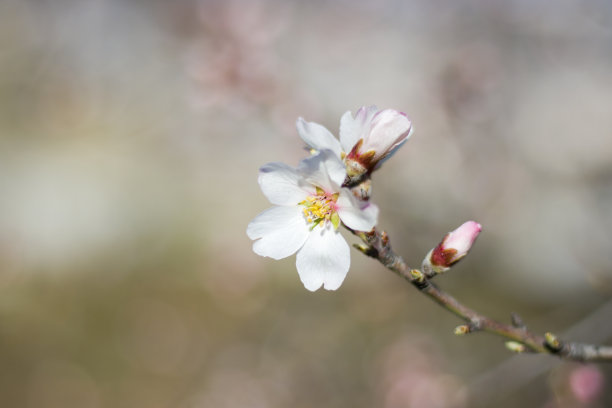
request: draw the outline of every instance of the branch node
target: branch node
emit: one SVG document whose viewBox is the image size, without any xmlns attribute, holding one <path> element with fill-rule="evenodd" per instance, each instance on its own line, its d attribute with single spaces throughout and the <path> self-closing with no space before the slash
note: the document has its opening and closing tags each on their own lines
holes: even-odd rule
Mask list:
<svg viewBox="0 0 612 408">
<path fill-rule="evenodd" d="M 546 332 L 548 333 L 545 333 L 545 344 L 544 344 L 547 349 L 553 353 L 557 353 L 562 350 L 562 346 L 561 342 L 557 337 L 557 336 L 550 332 Z"/>
<path fill-rule="evenodd" d="M 416 284 L 423 284 L 425 281 L 425 276 L 420 270 L 416 269 L 411 269 L 410 272 L 410 274 L 413 280 Z"/>
<path fill-rule="evenodd" d="M 378 256 L 378 251 L 374 248 L 371 246 L 363 244 L 353 244 L 354 247 L 361 252 L 366 255 L 373 258 L 377 258 Z"/>
<path fill-rule="evenodd" d="M 388 247 L 389 245 L 389 237 L 386 231 L 382 231 L 380 235 L 381 235 L 381 239 L 382 243 L 385 247 Z"/>
<path fill-rule="evenodd" d="M 470 331 L 473 332 L 479 331 L 483 329 L 485 324 L 485 323 L 481 317 L 472 317 L 469 323 Z"/>
<path fill-rule="evenodd" d="M 521 317 L 517 313 L 513 312 L 511 312 L 511 322 L 514 327 L 525 330 L 527 328 L 526 325 Z"/>
<path fill-rule="evenodd" d="M 431 264 L 427 262 L 423 262 L 422 268 L 425 275 L 428 279 L 430 279 L 436 276 L 437 273 L 433 270 Z"/>
</svg>

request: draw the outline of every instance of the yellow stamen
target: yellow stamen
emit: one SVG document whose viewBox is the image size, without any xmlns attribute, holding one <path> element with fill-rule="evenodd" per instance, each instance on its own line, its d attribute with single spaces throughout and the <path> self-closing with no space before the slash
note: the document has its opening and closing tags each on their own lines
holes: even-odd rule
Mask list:
<svg viewBox="0 0 612 408">
<path fill-rule="evenodd" d="M 335 213 L 335 204 L 338 198 L 338 194 L 327 194 L 321 189 L 317 187 L 316 191 L 316 195 L 310 196 L 298 204 L 305 206 L 303 213 L 308 223 L 313 224 L 312 228 L 324 221 L 333 221 L 332 218 Z M 336 221 L 337 222 L 332 222 L 337 229 L 336 225 L 340 223 Z"/>
</svg>

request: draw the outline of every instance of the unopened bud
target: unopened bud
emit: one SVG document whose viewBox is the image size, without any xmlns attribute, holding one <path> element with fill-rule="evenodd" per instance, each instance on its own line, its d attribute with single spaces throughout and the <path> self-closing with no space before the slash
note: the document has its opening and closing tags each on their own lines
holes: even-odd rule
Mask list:
<svg viewBox="0 0 612 408">
<path fill-rule="evenodd" d="M 412 124 L 404 113 L 391 109 L 379 110 L 374 106 L 360 108 L 353 116 L 349 111 L 341 118 L 341 140 L 352 143 L 346 156 L 347 174 L 351 180 L 357 180 L 365 174 L 370 173 L 376 169 L 398 149 L 412 135 Z"/>
<path fill-rule="evenodd" d="M 411 269 L 410 272 L 412 279 L 418 283 L 423 283 L 425 280 L 425 275 L 420 271 L 416 269 Z"/>
<path fill-rule="evenodd" d="M 454 330 L 454 334 L 457 335 L 464 335 L 470 332 L 471 331 L 469 326 L 467 325 L 459 325 L 461 326 L 457 326 Z"/>
<path fill-rule="evenodd" d="M 560 349 L 561 348 L 561 344 L 559 340 L 555 334 L 548 332 L 546 334 L 545 332 L 545 337 L 546 345 L 551 349 L 556 351 Z"/>
<path fill-rule="evenodd" d="M 447 234 L 439 244 L 428 253 L 423 262 L 423 268 L 426 270 L 431 270 L 436 273 L 442 273 L 448 270 L 454 264 L 463 258 L 469 251 L 482 229 L 481 225 L 474 221 L 468 221 L 455 230 Z"/>
<path fill-rule="evenodd" d="M 506 348 L 511 351 L 517 353 L 523 353 L 526 349 L 525 345 L 521 343 L 514 341 L 506 341 L 505 344 Z"/>
</svg>

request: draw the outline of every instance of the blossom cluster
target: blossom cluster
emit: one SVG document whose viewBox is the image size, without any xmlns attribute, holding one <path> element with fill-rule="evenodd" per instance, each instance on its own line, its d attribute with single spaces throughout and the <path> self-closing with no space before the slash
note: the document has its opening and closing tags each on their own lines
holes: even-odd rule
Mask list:
<svg viewBox="0 0 612 408">
<path fill-rule="evenodd" d="M 296 124 L 298 133 L 307 146 L 311 154 L 300 162 L 296 168 L 277 162 L 267 164 L 260 168 L 258 180 L 262 192 L 274 206 L 261 213 L 250 222 L 247 228 L 247 236 L 254 241 L 253 249 L 256 254 L 275 259 L 282 259 L 296 253 L 296 265 L 301 281 L 308 290 L 314 291 L 322 287 L 328 290 L 336 290 L 343 282 L 350 266 L 350 248 L 338 230 L 341 225 L 354 232 L 369 232 L 376 226 L 379 211 L 377 206 L 370 201 L 369 190 L 369 177 L 411 137 L 413 128 L 411 122 L 404 113 L 391 109 L 380 110 L 375 106 L 361 107 L 353 115 L 350 111 L 341 116 L 338 139 L 322 125 L 299 118 Z M 423 268 L 433 273 L 441 272 L 464 256 L 480 230 L 480 225 L 473 222 L 458 232 L 450 233 L 444 241 L 429 254 Z"/>
<path fill-rule="evenodd" d="M 347 111 L 340 120 L 339 140 L 322 125 L 299 118 L 296 124 L 298 133 L 311 152 L 310 156 L 301 161 L 296 169 L 279 162 L 267 164 L 260 168 L 258 180 L 263 193 L 274 206 L 261 213 L 248 225 L 247 235 L 254 240 L 253 251 L 259 255 L 276 259 L 281 259 L 296 253 L 296 266 L 301 280 L 307 289 L 313 291 L 323 287 L 329 290 L 335 290 L 341 285 L 350 267 L 350 248 L 338 229 L 342 225 L 354 231 L 371 231 L 376 224 L 379 210 L 375 204 L 351 190 L 351 186 L 370 175 L 411 136 L 412 124 L 405 114 L 392 109 L 380 110 L 374 106 L 360 108 L 354 115 Z"/>
</svg>

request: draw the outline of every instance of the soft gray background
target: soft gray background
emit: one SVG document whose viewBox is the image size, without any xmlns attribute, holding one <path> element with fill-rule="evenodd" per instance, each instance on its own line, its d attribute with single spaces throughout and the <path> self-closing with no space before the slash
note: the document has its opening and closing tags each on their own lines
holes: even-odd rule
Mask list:
<svg viewBox="0 0 612 408">
<path fill-rule="evenodd" d="M 323 124 L 336 133 L 342 113 L 369 104 L 406 111 L 417 129 L 412 139 L 374 177 L 373 200 L 382 208 L 380 226 L 388 231 L 395 248 L 415 267 L 446 232 L 473 218 L 485 227 L 470 256 L 438 282 L 461 300 L 495 318 L 508 319 L 510 310 L 520 312 L 533 330 L 562 332 L 586 318 L 586 324 L 571 332 L 571 340 L 612 343 L 612 28 L 612 7 L 608 1 L 447 0 L 423 1 L 249 1 L 3 0 L 0 5 L 0 394 L 2 406 L 38 408 L 361 407 L 603 407 L 612 405 L 612 366 L 592 366 L 604 379 L 606 389 L 590 402 L 579 402 L 569 384 L 580 365 L 532 356 L 513 357 L 498 338 L 483 334 L 458 338 L 451 333 L 460 322 L 374 262 L 353 251 L 351 272 L 338 292 L 307 292 L 299 281 L 292 258 L 277 262 L 253 255 L 245 231 L 247 223 L 268 205 L 256 182 L 258 166 L 273 160 L 295 165 L 305 153 L 293 125 L 298 115 Z"/>
</svg>

